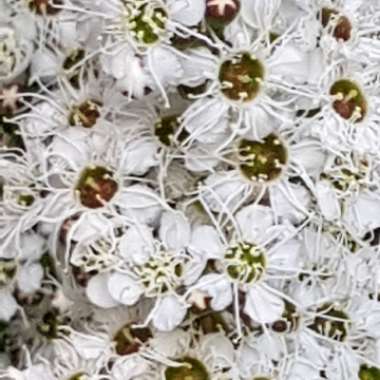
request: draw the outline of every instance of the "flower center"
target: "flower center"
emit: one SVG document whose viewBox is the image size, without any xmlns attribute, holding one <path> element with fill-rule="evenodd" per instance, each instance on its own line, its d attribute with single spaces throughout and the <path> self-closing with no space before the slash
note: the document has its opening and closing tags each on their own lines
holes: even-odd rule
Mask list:
<svg viewBox="0 0 380 380">
<path fill-rule="evenodd" d="M 272 324 L 272 330 L 278 333 L 281 333 L 288 332 L 296 330 L 299 324 L 299 320 L 300 318 L 295 306 L 289 302 L 285 301 L 285 309 L 282 315 L 282 318 L 276 321 Z"/>
<path fill-rule="evenodd" d="M 0 31 L 0 78 L 9 76 L 13 72 L 15 68 L 17 63 L 16 52 L 18 45 L 16 40 L 15 33 L 12 29 L 6 28 L 1 28 Z"/>
<path fill-rule="evenodd" d="M 320 17 L 323 28 L 331 28 L 332 34 L 336 40 L 341 40 L 345 42 L 351 38 L 352 32 L 352 25 L 349 19 L 345 16 L 339 13 L 337 10 L 329 8 L 323 8 L 320 13 Z"/>
<path fill-rule="evenodd" d="M 17 262 L 13 259 L 9 259 L 1 258 L 0 261 L 0 287 L 4 287 L 8 285 L 12 282 L 16 275 L 17 269 Z"/>
<path fill-rule="evenodd" d="M 104 204 L 113 198 L 118 189 L 118 184 L 113 178 L 113 172 L 103 167 L 97 166 L 92 166 L 84 169 L 76 187 L 76 191 L 79 195 L 79 199 L 83 206 L 90 208 L 98 208 L 104 206 Z"/>
<path fill-rule="evenodd" d="M 167 14 L 163 8 L 153 2 L 147 2 L 144 0 L 125 0 L 126 15 L 125 20 L 127 28 L 138 44 L 151 45 L 157 42 L 161 37 L 166 28 Z"/>
<path fill-rule="evenodd" d="M 94 100 L 86 100 L 78 106 L 74 107 L 69 117 L 69 122 L 71 126 L 79 125 L 85 128 L 92 128 L 96 123 L 101 114 L 100 113 L 100 109 L 102 105 L 101 103 Z"/>
<path fill-rule="evenodd" d="M 165 372 L 165 380 L 210 380 L 210 377 L 206 368 L 203 363 L 196 359 L 189 357 L 184 358 L 176 361 L 185 364 L 179 367 L 168 367 Z"/>
<path fill-rule="evenodd" d="M 68 380 L 87 380 L 89 379 L 89 375 L 83 372 L 82 372 L 75 374 L 69 377 Z"/>
<path fill-rule="evenodd" d="M 379 369 L 375 367 L 369 367 L 365 365 L 362 365 L 360 368 L 359 375 L 359 379 L 362 380 L 380 380 L 380 369 Z"/>
<path fill-rule="evenodd" d="M 222 93 L 230 100 L 237 101 L 248 102 L 256 98 L 259 92 L 264 76 L 264 68 L 260 61 L 248 52 L 243 52 L 236 55 L 230 59 L 223 62 L 220 68 L 219 74 L 219 78 Z"/>
<path fill-rule="evenodd" d="M 227 275 L 233 280 L 242 283 L 250 283 L 259 281 L 262 277 L 266 268 L 266 255 L 264 250 L 256 245 L 244 242 L 240 242 L 230 247 L 225 254 L 224 261 Z"/>
<path fill-rule="evenodd" d="M 180 284 L 181 278 L 183 271 L 183 259 L 180 258 L 165 251 L 162 251 L 158 254 L 153 256 L 143 265 L 135 267 L 135 271 L 140 278 L 142 283 L 146 289 L 146 294 L 148 297 L 152 296 L 152 297 L 177 288 Z"/>
<path fill-rule="evenodd" d="M 288 159 L 287 149 L 278 137 L 274 134 L 270 134 L 260 141 L 253 141 L 245 139 L 242 139 L 239 145 L 239 153 L 240 169 L 243 176 L 252 181 L 265 182 L 269 182 L 278 179 L 283 172 L 284 168 L 287 163 Z"/>
<path fill-rule="evenodd" d="M 330 91 L 330 95 L 332 95 L 332 99 L 333 101 L 332 105 L 335 112 L 341 116 L 342 118 L 347 120 L 350 119 L 354 122 L 359 122 L 363 120 L 367 112 L 367 104 L 364 96 L 360 88 L 353 82 L 347 79 L 343 79 L 336 82 L 331 86 Z"/>
<path fill-rule="evenodd" d="M 175 132 L 179 129 L 180 123 L 177 115 L 172 116 L 168 116 L 160 119 L 155 123 L 154 130 L 155 135 L 162 144 L 168 147 L 175 145 L 179 142 L 183 141 L 189 135 L 184 128 L 178 134 Z"/>
<path fill-rule="evenodd" d="M 340 342 L 344 341 L 348 333 L 348 329 L 350 325 L 350 321 L 348 315 L 344 312 L 332 304 L 326 304 L 317 309 L 318 316 L 314 319 L 313 323 L 307 326 L 309 328 L 319 334 Z"/>
<path fill-rule="evenodd" d="M 27 4 L 28 4 L 30 10 L 39 15 L 55 15 L 61 11 L 59 8 L 55 7 L 55 5 L 62 6 L 63 4 L 63 0 L 27 0 Z"/>
<path fill-rule="evenodd" d="M 52 310 L 47 312 L 43 315 L 41 323 L 37 324 L 37 329 L 40 334 L 49 339 L 55 339 L 59 338 L 59 328 L 62 324 L 62 320 L 60 319 L 58 310 L 54 309 Z"/>
<path fill-rule="evenodd" d="M 351 191 L 355 192 L 366 186 L 366 179 L 369 173 L 369 169 L 367 160 L 363 159 L 359 159 L 352 165 L 343 166 L 341 161 L 339 158 L 335 161 L 337 166 L 337 167 L 332 169 L 327 172 L 321 174 L 321 179 L 327 179 L 334 187 L 336 190 L 344 192 Z"/>
<path fill-rule="evenodd" d="M 122 327 L 115 335 L 113 339 L 115 343 L 115 349 L 117 354 L 123 356 L 138 352 L 142 344 L 148 341 L 152 336 L 152 331 L 148 328 L 134 328 L 129 324 Z"/>
<path fill-rule="evenodd" d="M 93 273 L 93 271 L 103 271 L 107 269 L 116 263 L 118 259 L 114 248 L 112 243 L 109 239 L 102 238 L 83 244 L 79 244 L 75 247 L 70 260 L 70 263 L 76 267 L 81 269 L 85 273 Z"/>
</svg>

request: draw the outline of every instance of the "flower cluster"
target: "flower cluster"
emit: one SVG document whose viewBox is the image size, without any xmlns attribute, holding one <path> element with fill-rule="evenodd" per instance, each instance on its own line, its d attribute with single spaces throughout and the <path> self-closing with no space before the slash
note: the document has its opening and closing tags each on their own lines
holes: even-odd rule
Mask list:
<svg viewBox="0 0 380 380">
<path fill-rule="evenodd" d="M 363 380 L 380 380 L 380 0 L 0 0 L 0 379 L 9 380 Z"/>
</svg>

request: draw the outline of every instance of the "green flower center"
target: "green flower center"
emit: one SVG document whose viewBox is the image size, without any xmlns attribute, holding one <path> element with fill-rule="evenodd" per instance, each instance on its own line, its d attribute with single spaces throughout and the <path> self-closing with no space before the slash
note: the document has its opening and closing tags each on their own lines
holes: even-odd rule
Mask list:
<svg viewBox="0 0 380 380">
<path fill-rule="evenodd" d="M 350 321 L 348 315 L 343 311 L 339 309 L 333 304 L 326 304 L 317 309 L 318 316 L 314 319 L 313 323 L 307 326 L 309 328 L 319 334 L 340 342 L 344 341 L 348 333 L 348 330 L 350 326 Z"/>
<path fill-rule="evenodd" d="M 90 208 L 97 208 L 102 207 L 105 203 L 110 201 L 118 190 L 118 184 L 113 178 L 113 172 L 103 167 L 97 166 L 92 166 L 84 169 L 76 186 L 76 191 L 83 206 Z"/>
<path fill-rule="evenodd" d="M 130 325 L 126 325 L 119 330 L 115 335 L 113 340 L 115 343 L 115 349 L 117 354 L 123 356 L 138 352 L 142 344 L 148 341 L 152 336 L 152 331 L 148 328 L 134 328 Z"/>
<path fill-rule="evenodd" d="M 87 380 L 89 379 L 89 375 L 83 372 L 82 372 L 75 374 L 68 378 L 67 380 Z"/>
<path fill-rule="evenodd" d="M 336 113 L 346 120 L 351 120 L 356 123 L 362 121 L 366 115 L 367 111 L 367 103 L 363 94 L 361 90 L 356 83 L 346 79 L 341 80 L 337 81 L 331 86 L 330 91 L 330 95 L 332 95 L 332 106 Z"/>
<path fill-rule="evenodd" d="M 369 170 L 368 161 L 364 159 L 355 160 L 354 165 L 348 164 L 344 166 L 339 158 L 335 162 L 337 166 L 331 169 L 327 172 L 321 174 L 321 179 L 327 179 L 334 187 L 336 189 L 343 192 L 360 190 L 361 188 L 366 186 L 366 180 Z"/>
<path fill-rule="evenodd" d="M 25 207 L 29 207 L 34 203 L 35 199 L 33 195 L 29 194 L 20 194 L 17 199 L 17 203 L 21 206 Z"/>
<path fill-rule="evenodd" d="M 14 30 L 6 28 L 2 28 L 4 29 L 0 35 L 0 77 L 6 77 L 12 73 L 15 68 L 17 63 L 16 54 L 15 54 L 17 47 L 17 42 Z"/>
<path fill-rule="evenodd" d="M 242 283 L 250 283 L 259 281 L 265 272 L 266 266 L 266 255 L 264 250 L 256 245 L 244 242 L 240 242 L 230 247 L 225 254 L 224 258 L 224 262 L 228 276 L 233 280 Z"/>
<path fill-rule="evenodd" d="M 37 326 L 37 331 L 43 336 L 51 340 L 59 338 L 59 326 L 61 326 L 61 321 L 58 310 L 54 309 L 52 310 L 47 312 L 43 315 L 42 320 Z"/>
<path fill-rule="evenodd" d="M 168 367 L 165 372 L 165 380 L 210 380 L 210 377 L 206 368 L 203 363 L 196 359 L 190 357 L 186 357 L 180 360 L 176 360 L 180 363 L 184 363 L 184 365 L 179 367 Z"/>
<path fill-rule="evenodd" d="M 349 19 L 345 16 L 339 13 L 337 10 L 329 8 L 323 8 L 320 13 L 321 24 L 325 28 L 331 28 L 332 34 L 336 40 L 341 40 L 346 42 L 351 39 L 352 31 L 352 25 Z"/>
<path fill-rule="evenodd" d="M 166 10 L 153 2 L 147 2 L 144 0 L 126 0 L 125 2 L 126 14 L 125 21 L 128 30 L 138 43 L 146 45 L 151 45 L 157 42 L 162 36 L 166 29 L 167 15 Z"/>
<path fill-rule="evenodd" d="M 7 259 L 3 258 L 1 259 L 0 260 L 0 287 L 4 287 L 8 285 L 12 282 L 16 275 L 17 271 L 17 262 L 13 259 Z"/>
<path fill-rule="evenodd" d="M 60 9 L 55 7 L 54 5 L 62 6 L 63 4 L 63 0 L 27 0 L 27 3 L 31 11 L 39 15 L 55 15 L 60 12 Z"/>
<path fill-rule="evenodd" d="M 359 379 L 362 380 L 380 380 L 380 369 L 379 369 L 375 367 L 369 367 L 365 365 L 362 365 L 360 368 L 359 375 Z"/>
<path fill-rule="evenodd" d="M 188 134 L 184 128 L 177 134 L 178 129 L 180 125 L 179 119 L 177 114 L 172 116 L 168 116 L 160 119 L 155 123 L 154 130 L 155 136 L 159 139 L 160 143 L 168 147 L 179 144 L 178 142 L 184 141 L 188 135 Z"/>
<path fill-rule="evenodd" d="M 274 134 L 270 134 L 261 141 L 255 141 L 244 139 L 241 140 L 239 146 L 239 154 L 240 168 L 242 175 L 251 181 L 258 182 L 270 182 L 280 177 L 287 163 L 288 159 L 287 149 L 278 137 Z"/>
<path fill-rule="evenodd" d="M 277 332 L 278 333 L 282 333 L 296 330 L 299 324 L 299 320 L 300 318 L 295 306 L 289 302 L 285 301 L 285 309 L 280 320 L 274 322 L 271 327 L 272 327 L 273 331 Z"/>
<path fill-rule="evenodd" d="M 222 93 L 229 99 L 235 101 L 249 102 L 256 98 L 260 90 L 264 75 L 264 68 L 261 62 L 254 56 L 247 52 L 242 52 L 244 53 L 237 54 L 230 59 L 223 62 L 219 71 L 219 78 Z"/>
<path fill-rule="evenodd" d="M 180 284 L 183 271 L 183 260 L 165 251 L 162 251 L 157 255 L 150 257 L 149 261 L 143 265 L 135 267 L 135 271 L 141 280 L 146 289 L 146 296 L 154 296 L 177 288 Z"/>
<path fill-rule="evenodd" d="M 74 107 L 69 117 L 69 122 L 71 126 L 79 125 L 85 128 L 92 128 L 96 123 L 101 114 L 100 113 L 100 109 L 102 105 L 101 103 L 94 100 L 87 100 L 79 105 Z"/>
</svg>

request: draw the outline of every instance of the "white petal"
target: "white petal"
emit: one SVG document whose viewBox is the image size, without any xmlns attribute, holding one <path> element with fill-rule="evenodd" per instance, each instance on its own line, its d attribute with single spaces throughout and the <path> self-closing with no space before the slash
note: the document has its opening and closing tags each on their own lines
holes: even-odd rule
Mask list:
<svg viewBox="0 0 380 380">
<path fill-rule="evenodd" d="M 301 166 L 310 176 L 315 177 L 319 176 L 323 170 L 327 157 L 327 156 L 321 145 L 317 142 L 313 140 L 304 140 L 303 144 L 295 145 L 291 150 L 291 154 L 292 160 Z"/>
<path fill-rule="evenodd" d="M 144 264 L 154 252 L 154 242 L 152 230 L 147 226 L 142 224 L 138 224 L 129 228 L 122 237 L 119 244 L 120 254 L 127 260 L 139 265 Z"/>
<path fill-rule="evenodd" d="M 9 321 L 14 314 L 16 313 L 18 306 L 14 298 L 10 292 L 7 288 L 3 289 L 0 289 L 0 320 L 5 321 Z"/>
<path fill-rule="evenodd" d="M 118 272 L 115 272 L 109 276 L 108 283 L 107 281 L 108 290 L 113 299 L 117 300 L 119 303 L 130 306 L 135 304 L 139 300 L 140 296 L 144 293 L 144 288 L 138 283 L 129 276 Z"/>
<path fill-rule="evenodd" d="M 42 266 L 38 263 L 34 263 L 32 264 L 28 264 L 22 265 L 17 274 L 17 278 L 18 288 L 24 293 L 31 293 L 36 291 L 40 288 L 43 275 L 43 271 Z"/>
<path fill-rule="evenodd" d="M 154 73 L 157 77 L 161 84 L 165 85 L 178 83 L 183 74 L 182 68 L 179 60 L 176 54 L 175 54 L 170 50 L 166 48 L 158 47 L 154 47 L 151 51 L 148 57 L 148 61 L 150 60 L 153 67 Z"/>
<path fill-rule="evenodd" d="M 229 123 L 227 112 L 228 106 L 219 99 L 211 98 L 205 98 L 194 102 L 186 111 L 183 115 L 185 129 L 197 140 L 202 143 L 213 143 L 219 140 L 219 136 L 224 134 L 228 129 Z"/>
<path fill-rule="evenodd" d="M 23 260 L 32 261 L 39 260 L 46 251 L 46 241 L 41 236 L 33 232 L 28 233 L 21 234 L 21 240 L 20 244 L 21 248 L 21 253 L 19 258 Z"/>
<path fill-rule="evenodd" d="M 281 0 L 267 0 L 263 1 L 259 0 L 242 0 L 241 5 L 241 13 L 244 20 L 247 23 L 252 27 L 266 30 L 272 23 L 272 20 L 276 14 L 281 4 Z"/>
<path fill-rule="evenodd" d="M 86 290 L 86 294 L 89 300 L 96 305 L 103 308 L 111 308 L 120 304 L 114 299 L 112 297 L 108 290 L 107 283 L 109 278 L 108 274 L 98 274 L 91 278 L 88 283 Z"/>
<path fill-rule="evenodd" d="M 373 195 L 369 193 L 362 193 L 350 204 L 347 207 L 343 216 L 344 220 L 357 230 L 358 233 L 362 235 L 368 231 L 380 227 L 380 207 L 379 194 Z"/>
<path fill-rule="evenodd" d="M 197 285 L 197 289 L 204 291 L 212 298 L 210 305 L 213 310 L 219 311 L 224 309 L 232 303 L 232 294 L 231 285 L 229 281 L 222 275 L 218 274 L 207 274 L 200 279 Z"/>
<path fill-rule="evenodd" d="M 109 347 L 108 339 L 105 339 L 100 336 L 95 335 L 86 334 L 82 332 L 81 333 L 77 333 L 74 331 L 70 333 L 70 341 L 75 349 L 78 353 L 81 358 L 87 360 L 91 360 L 99 358 L 103 354 L 104 354 Z"/>
<path fill-rule="evenodd" d="M 179 301 L 177 297 L 173 296 L 167 296 L 158 301 L 160 302 L 153 317 L 153 324 L 158 330 L 163 331 L 171 331 L 180 324 L 183 320 L 185 316 L 187 311 L 187 307 Z"/>
<path fill-rule="evenodd" d="M 236 219 L 244 239 L 249 242 L 256 243 L 265 240 L 265 236 L 269 228 L 273 226 L 274 222 L 274 217 L 273 212 L 270 207 L 263 206 L 259 205 L 251 205 L 245 207 L 239 211 L 236 215 Z"/>
<path fill-rule="evenodd" d="M 319 181 L 316 186 L 315 193 L 317 200 L 319 206 L 324 217 L 329 221 L 338 220 L 341 215 L 341 207 L 336 193 L 333 188 L 331 184 L 326 181 Z"/>
<path fill-rule="evenodd" d="M 277 296 L 273 294 L 266 289 L 259 285 L 256 285 L 249 289 L 247 293 L 247 297 L 245 305 L 244 310 L 254 321 L 261 323 L 272 323 L 281 318 L 282 314 L 284 310 L 284 301 Z"/>
<path fill-rule="evenodd" d="M 309 191 L 302 185 L 298 184 L 288 183 L 287 187 L 290 191 L 291 194 L 284 194 L 280 186 L 272 186 L 269 191 L 270 191 L 270 199 L 273 211 L 276 215 L 287 219 L 294 224 L 298 224 L 304 219 L 307 212 L 310 206 L 311 202 L 311 195 Z M 294 194 L 294 197 L 289 197 Z"/>
<path fill-rule="evenodd" d="M 205 185 L 200 188 L 200 195 L 211 210 L 218 212 L 224 212 L 227 210 L 233 210 L 242 200 L 250 186 L 243 182 L 239 174 L 235 171 L 211 174 L 205 181 Z"/>
<path fill-rule="evenodd" d="M 182 212 L 175 212 L 169 211 L 163 213 L 161 220 L 159 232 L 160 239 L 164 242 L 167 248 L 177 251 L 187 246 L 190 240 L 190 236 L 191 230 L 190 225 L 186 217 Z"/>
<path fill-rule="evenodd" d="M 189 1 L 183 0 L 170 0 L 169 2 L 172 15 L 171 15 L 174 20 L 183 24 L 187 26 L 194 26 L 200 22 L 203 18 L 205 14 L 206 8 L 206 2 L 203 0 L 193 0 Z"/>
<path fill-rule="evenodd" d="M 125 148 L 123 156 L 123 163 L 124 161 L 123 169 L 126 174 L 142 175 L 146 173 L 151 167 L 158 165 L 157 155 L 158 145 L 154 141 L 150 141 L 146 139 L 140 138 L 142 139 L 134 139 L 129 142 Z"/>
<path fill-rule="evenodd" d="M 121 209 L 121 213 L 127 217 L 137 222 L 144 224 L 153 224 L 157 221 L 162 209 L 160 198 L 153 190 L 146 186 L 140 185 L 133 185 L 123 189 L 120 199 L 119 205 Z"/>
<path fill-rule="evenodd" d="M 224 252 L 223 246 L 221 243 L 218 232 L 216 231 L 214 227 L 207 225 L 203 225 L 199 226 L 196 226 L 192 232 L 190 245 L 190 249 L 205 259 L 222 259 Z"/>
<path fill-rule="evenodd" d="M 288 268 L 296 268 L 300 265 L 300 261 L 299 254 L 301 247 L 302 246 L 300 241 L 296 239 L 291 239 L 284 243 L 279 245 L 279 247 L 275 247 L 270 253 L 270 265 L 273 265 L 277 267 Z"/>
</svg>

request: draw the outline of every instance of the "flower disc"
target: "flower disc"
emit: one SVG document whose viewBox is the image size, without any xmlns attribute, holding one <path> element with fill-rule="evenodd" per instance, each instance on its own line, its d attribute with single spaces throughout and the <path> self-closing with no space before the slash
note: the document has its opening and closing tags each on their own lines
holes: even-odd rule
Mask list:
<svg viewBox="0 0 380 380">
<path fill-rule="evenodd" d="M 113 178 L 113 172 L 103 167 L 97 166 L 84 168 L 75 190 L 79 193 L 80 202 L 86 207 L 91 208 L 98 208 L 103 206 L 105 202 L 110 201 L 118 190 L 118 184 Z"/>
<path fill-rule="evenodd" d="M 165 372 L 165 380 L 210 380 L 210 377 L 205 366 L 198 360 L 190 357 L 186 357 L 181 360 L 177 360 L 178 362 L 182 362 L 186 365 L 179 367 L 168 367 Z"/>
<path fill-rule="evenodd" d="M 242 175 L 251 181 L 262 181 L 269 182 L 278 179 L 282 173 L 285 165 L 287 164 L 288 158 L 287 150 L 285 146 L 275 134 L 270 134 L 261 141 L 255 141 L 244 139 L 239 143 L 239 152 L 240 168 Z"/>
<path fill-rule="evenodd" d="M 248 102 L 256 98 L 260 90 L 261 84 L 264 77 L 264 68 L 261 62 L 249 53 L 247 52 L 237 54 L 230 59 L 223 62 L 220 68 L 219 74 L 219 78 L 222 88 L 222 92 L 229 100 Z"/>
</svg>

